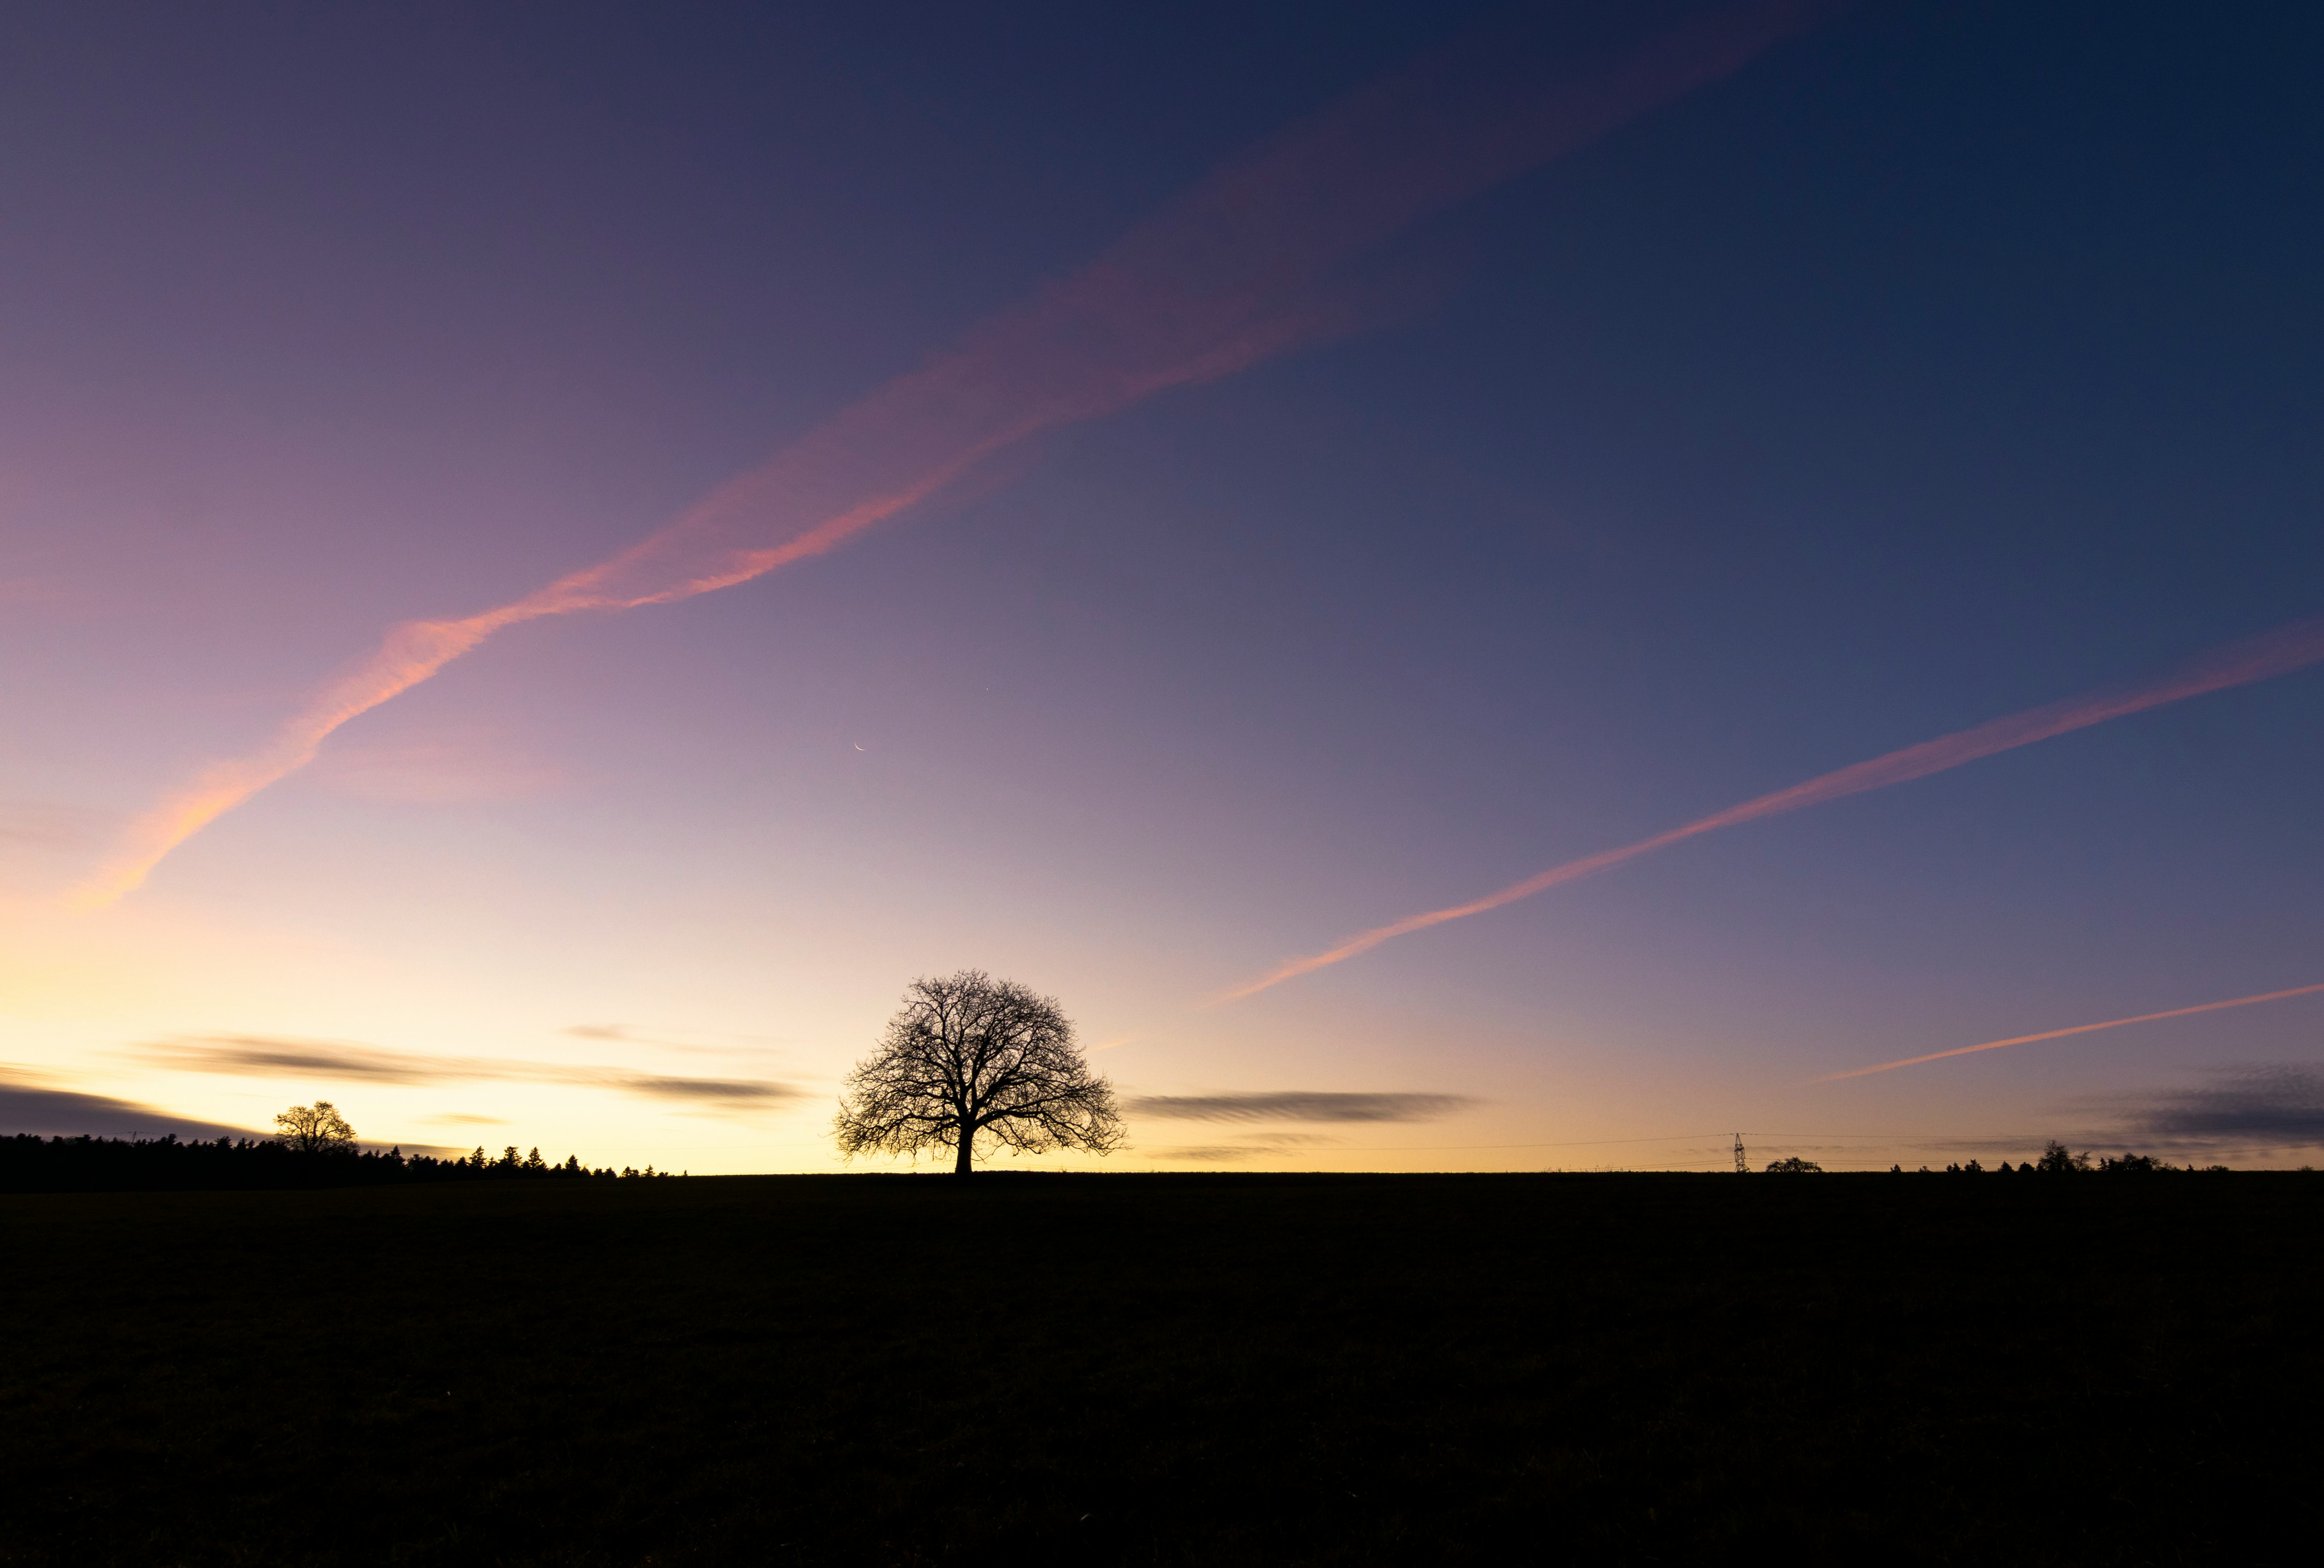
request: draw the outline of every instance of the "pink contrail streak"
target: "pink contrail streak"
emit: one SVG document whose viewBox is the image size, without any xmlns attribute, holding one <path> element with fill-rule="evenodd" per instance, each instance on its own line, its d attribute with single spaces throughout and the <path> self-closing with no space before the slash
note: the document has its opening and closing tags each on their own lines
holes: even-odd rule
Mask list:
<svg viewBox="0 0 2324 1568">
<path fill-rule="evenodd" d="M 2324 659 L 2324 618 L 2310 618 L 2213 650 L 2144 685 L 2065 699 L 1883 755 L 1740 804 L 1652 837 L 1564 863 L 1467 903 L 1421 913 L 1359 934 L 1323 953 L 1287 962 L 1263 977 L 1222 995 L 1220 1001 L 1235 1000 L 1364 953 L 1395 937 L 1490 910 L 1705 833 L 1937 773 L 1984 757 L 2185 698 L 2284 674 Z"/>
<path fill-rule="evenodd" d="M 2073 1027 L 1959 1047 L 1887 1063 L 1824 1075 L 1807 1082 L 1820 1084 L 1862 1076 L 1951 1057 L 2126 1026 L 2241 1007 L 2324 992 L 2324 982 L 2250 996 Z"/>
<path fill-rule="evenodd" d="M 1087 268 L 973 329 L 956 347 L 880 389 L 630 549 L 517 600 L 464 618 L 406 623 L 326 687 L 254 752 L 213 765 L 133 824 L 115 856 L 75 898 L 84 908 L 107 904 L 137 887 L 168 853 L 210 821 L 307 762 L 337 728 L 424 680 L 504 627 L 545 616 L 662 604 L 733 586 L 821 553 L 944 490 L 990 457 L 1045 430 L 1111 413 L 1162 390 L 1220 377 L 1354 326 L 1355 309 L 1332 270 L 1400 229 L 1740 67 L 1766 47 L 1840 7 L 1828 0 L 1760 0 L 1677 25 L 1590 77 L 1549 82 L 1503 34 L 1477 35 L 1371 86 L 1231 164 L 1130 233 Z"/>
</svg>

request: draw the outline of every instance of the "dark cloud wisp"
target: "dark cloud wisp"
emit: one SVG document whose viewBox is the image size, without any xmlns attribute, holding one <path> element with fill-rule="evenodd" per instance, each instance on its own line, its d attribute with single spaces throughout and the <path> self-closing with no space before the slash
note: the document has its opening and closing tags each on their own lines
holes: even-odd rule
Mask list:
<svg viewBox="0 0 2324 1568">
<path fill-rule="evenodd" d="M 528 1065 L 404 1054 L 350 1044 L 248 1036 L 216 1036 L 157 1043 L 142 1048 L 135 1055 L 152 1065 L 178 1070 L 231 1075 L 310 1075 L 376 1083 L 426 1084 L 453 1080 L 521 1076 L 500 1069 Z"/>
<path fill-rule="evenodd" d="M 145 1105 L 105 1095 L 46 1087 L 5 1067 L 0 1067 L 0 1135 L 28 1133 L 43 1136 L 160 1137 L 171 1134 L 184 1139 L 266 1136 L 246 1130 L 175 1116 Z"/>
<path fill-rule="evenodd" d="M 650 1097 L 697 1101 L 745 1102 L 769 1104 L 804 1097 L 804 1092 L 789 1084 L 773 1081 L 713 1079 L 641 1075 L 604 1080 L 628 1092 Z"/>
<path fill-rule="evenodd" d="M 2277 1148 L 2324 1146 L 2324 1072 L 2307 1065 L 2277 1064 L 2216 1074 L 2208 1086 L 2160 1093 L 2145 1098 L 2127 1118 L 2130 1131 L 2137 1138 L 2163 1144 L 2204 1146 L 2231 1143 Z"/>
<path fill-rule="evenodd" d="M 736 1110 L 763 1108 L 806 1097 L 807 1092 L 786 1083 L 765 1080 L 669 1076 L 615 1066 L 542 1063 L 512 1059 L 442 1056 L 393 1051 L 359 1044 L 242 1036 L 216 1036 L 155 1043 L 137 1052 L 141 1060 L 174 1070 L 251 1076 L 305 1075 L 387 1084 L 428 1084 L 481 1080 L 543 1083 L 602 1088 L 656 1099 L 678 1100 Z"/>
<path fill-rule="evenodd" d="M 1296 1121 L 1303 1122 L 1386 1122 L 1426 1121 L 1442 1117 L 1478 1103 L 1469 1097 L 1442 1093 L 1378 1093 L 1289 1091 L 1189 1096 L 1148 1096 L 1130 1099 L 1125 1107 L 1131 1115 L 1149 1118 L 1222 1122 Z"/>
<path fill-rule="evenodd" d="M 1220 1164 L 1238 1163 L 1259 1158 L 1279 1158 L 1293 1150 L 1338 1144 L 1340 1139 L 1327 1135 L 1287 1133 L 1253 1135 L 1237 1143 L 1171 1147 L 1141 1150 L 1148 1158 L 1177 1162 Z"/>
</svg>

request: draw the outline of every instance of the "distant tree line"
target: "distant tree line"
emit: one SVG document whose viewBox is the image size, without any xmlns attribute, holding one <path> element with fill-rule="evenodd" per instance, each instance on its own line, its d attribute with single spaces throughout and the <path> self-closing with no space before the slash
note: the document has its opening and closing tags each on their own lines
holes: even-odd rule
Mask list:
<svg viewBox="0 0 2324 1568">
<path fill-rule="evenodd" d="M 513 1145 L 493 1158 L 480 1147 L 468 1156 L 448 1158 L 388 1151 L 321 1152 L 300 1149 L 283 1140 L 240 1139 L 182 1141 L 172 1136 L 146 1140 L 20 1134 L 0 1137 L 0 1192 L 270 1190 L 506 1180 L 633 1178 L 673 1175 L 652 1169 L 586 1168 L 574 1157 L 555 1164 L 545 1161 L 537 1148 L 521 1156 Z"/>
<path fill-rule="evenodd" d="M 2088 1152 L 2074 1153 L 2062 1144 L 2051 1140 L 2040 1158 L 2015 1166 L 2005 1160 L 1993 1169 L 1999 1173 L 2077 1174 L 2083 1173 L 2226 1172 L 2229 1167 L 2222 1165 L 2176 1167 L 2154 1157 L 2127 1152 L 2119 1157 L 2094 1157 Z M 1771 1161 L 1765 1168 L 1769 1174 L 1812 1174 L 1823 1171 L 1819 1164 L 1796 1156 Z M 1950 1163 L 1944 1168 L 1947 1174 L 1985 1174 L 1988 1169 L 1974 1158 L 1963 1163 Z M 1902 1165 L 1891 1165 L 1892 1174 L 1903 1174 Z M 1929 1167 L 1923 1166 L 1919 1174 L 1929 1174 Z"/>
<path fill-rule="evenodd" d="M 559 1164 L 546 1162 L 537 1148 L 521 1156 L 513 1145 L 493 1158 L 479 1148 L 468 1156 L 448 1158 L 388 1151 L 320 1152 L 301 1150 L 281 1140 L 223 1138 L 215 1140 L 130 1139 L 20 1134 L 0 1137 L 0 1192 L 299 1189 L 480 1181 L 638 1178 L 672 1175 L 647 1168 L 588 1168 L 573 1157 Z"/>
<path fill-rule="evenodd" d="M 447 1158 L 360 1149 L 350 1129 L 327 1101 L 293 1109 L 276 1118 L 281 1136 L 263 1139 L 230 1137 L 185 1141 L 171 1136 L 133 1139 L 19 1134 L 0 1137 L 0 1192 L 278 1190 L 482 1181 L 612 1179 L 666 1176 L 651 1168 L 590 1169 L 571 1155 L 559 1165 L 545 1161 L 537 1147 L 522 1156 L 513 1145 L 493 1158 L 480 1146 L 468 1156 Z"/>
<path fill-rule="evenodd" d="M 2095 1172 L 2109 1174 L 2186 1173 L 2220 1173 L 2230 1169 L 2222 1164 L 2200 1167 L 2190 1163 L 2182 1167 L 2151 1156 L 2127 1152 L 2119 1157 L 2094 1157 L 2089 1151 L 2075 1152 L 2055 1140 L 2049 1142 L 2039 1160 L 2028 1160 L 2015 1167 L 2006 1159 L 1996 1169 L 2000 1173 L 2075 1174 Z M 1963 1163 L 1949 1164 L 1945 1168 L 1947 1174 L 1983 1174 L 1987 1169 L 1974 1158 Z M 1892 1166 L 1892 1172 L 1901 1172 L 1901 1166 Z"/>
</svg>

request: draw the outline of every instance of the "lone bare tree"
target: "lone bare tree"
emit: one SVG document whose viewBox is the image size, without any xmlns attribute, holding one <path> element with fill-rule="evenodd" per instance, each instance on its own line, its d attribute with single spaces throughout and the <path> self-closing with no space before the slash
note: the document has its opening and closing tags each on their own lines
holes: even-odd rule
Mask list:
<svg viewBox="0 0 2324 1568">
<path fill-rule="evenodd" d="M 967 969 L 945 979 L 917 979 L 906 989 L 904 1007 L 891 1019 L 879 1048 L 853 1070 L 845 1083 L 834 1130 L 842 1154 L 912 1154 L 929 1148 L 953 1147 L 955 1175 L 972 1174 L 975 1137 L 982 1131 L 1019 1152 L 1040 1153 L 1065 1147 L 1107 1154 L 1120 1145 L 1124 1130 L 1108 1081 L 1092 1073 L 1056 1001 L 1014 982 Z"/>
<path fill-rule="evenodd" d="M 355 1133 L 329 1101 L 318 1101 L 311 1106 L 294 1106 L 274 1118 L 284 1146 L 299 1153 L 353 1153 L 355 1148 Z"/>
</svg>

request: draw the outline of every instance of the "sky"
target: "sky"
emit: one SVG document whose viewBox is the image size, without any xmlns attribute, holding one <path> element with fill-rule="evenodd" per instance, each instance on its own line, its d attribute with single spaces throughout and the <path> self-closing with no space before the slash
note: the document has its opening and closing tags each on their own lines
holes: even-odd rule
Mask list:
<svg viewBox="0 0 2324 1568">
<path fill-rule="evenodd" d="M 834 1170 L 834 1097 L 916 976 L 980 967 L 1057 997 L 1130 1113 L 1128 1149 L 1018 1161 L 1075 1170 L 1720 1168 L 1796 1154 L 1836 1169 L 2025 1158 L 2047 1141 L 2244 1166 L 2307 1165 L 2324 1139 L 2322 614 L 2324 112 L 2309 78 L 2324 25 L 2312 6 L 1690 0 L 1553 5 L 124 5 L 11 6 L 0 48 L 0 1132 L 264 1130 L 285 1105 L 331 1099 L 366 1141 L 712 1172 Z"/>
</svg>

